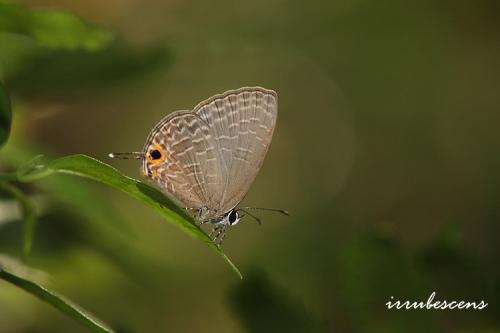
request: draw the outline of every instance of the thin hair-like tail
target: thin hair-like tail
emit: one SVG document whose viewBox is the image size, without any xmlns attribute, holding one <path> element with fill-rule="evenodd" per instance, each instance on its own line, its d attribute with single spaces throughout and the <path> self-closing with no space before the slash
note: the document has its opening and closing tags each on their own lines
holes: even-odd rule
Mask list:
<svg viewBox="0 0 500 333">
<path fill-rule="evenodd" d="M 116 153 L 110 153 L 107 155 L 111 158 L 122 159 L 139 159 L 143 158 L 143 153 L 141 152 L 118 152 Z"/>
</svg>

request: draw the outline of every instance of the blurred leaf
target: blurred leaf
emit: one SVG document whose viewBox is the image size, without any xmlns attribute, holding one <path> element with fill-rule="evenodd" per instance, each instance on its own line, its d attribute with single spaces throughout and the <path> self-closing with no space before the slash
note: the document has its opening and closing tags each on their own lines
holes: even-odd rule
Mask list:
<svg viewBox="0 0 500 333">
<path fill-rule="evenodd" d="M 101 28 L 90 25 L 86 23 L 76 15 L 61 11 L 53 10 L 41 10 L 29 9 L 21 5 L 16 4 L 0 3 L 0 31 L 25 35 L 32 38 L 41 44 L 48 47 L 72 50 L 83 49 L 89 51 L 93 51 L 98 50 L 106 46 L 112 39 L 112 34 Z"/>
<path fill-rule="evenodd" d="M 11 112 L 10 101 L 7 93 L 5 88 L 0 81 L 0 148 L 6 142 L 10 133 L 11 124 L 12 118 Z"/>
<path fill-rule="evenodd" d="M 345 302 L 349 311 L 354 331 L 364 331 L 368 324 L 371 331 L 400 331 L 408 322 L 412 322 L 412 326 L 406 328 L 406 332 L 421 332 L 425 325 L 431 332 L 434 324 L 429 318 L 425 322 L 420 319 L 420 315 L 410 311 L 399 312 L 397 319 L 391 318 L 390 324 L 399 328 L 390 330 L 387 325 L 387 316 L 391 314 L 386 312 L 382 313 L 377 311 L 393 296 L 397 298 L 402 297 L 409 299 L 419 299 L 428 292 L 422 282 L 420 274 L 415 264 L 404 250 L 399 241 L 391 235 L 380 231 L 371 229 L 366 232 L 348 239 L 339 252 L 338 271 L 338 290 L 337 297 Z"/>
<path fill-rule="evenodd" d="M 267 275 L 258 270 L 253 270 L 244 280 L 231 290 L 230 295 L 231 307 L 239 316 L 243 322 L 246 332 L 252 333 L 263 332 L 319 332 L 324 331 L 321 326 L 320 321 L 314 315 L 309 312 L 301 302 L 291 297 L 289 293 L 274 285 Z"/>
<path fill-rule="evenodd" d="M 156 45 L 137 50 L 118 40 L 103 49 L 93 53 L 83 52 L 71 52 L 64 50 L 60 50 L 40 53 L 30 58 L 7 78 L 9 84 L 16 93 L 46 97 L 51 95 L 66 96 L 71 93 L 81 94 L 90 91 L 94 93 L 101 93 L 113 87 L 125 84 L 132 79 L 135 83 L 137 78 L 151 73 L 170 61 L 171 55 L 168 49 L 162 45 Z"/>
<path fill-rule="evenodd" d="M 465 268 L 473 262 L 466 255 L 462 248 L 461 237 L 461 231 L 458 225 L 459 224 L 451 223 L 443 226 L 433 241 L 427 246 L 423 248 L 418 258 L 425 269 L 430 269 L 436 273 L 439 271 L 444 271 L 450 269 Z"/>
<path fill-rule="evenodd" d="M 23 251 L 26 256 L 31 250 L 33 242 L 35 228 L 37 219 L 36 212 L 35 208 L 31 201 L 23 194 L 23 192 L 16 187 L 8 183 L 0 182 L 0 188 L 12 194 L 17 201 L 18 201 L 22 211 L 24 224 L 23 241 Z"/>
<path fill-rule="evenodd" d="M 43 172 L 43 177 L 53 173 L 65 173 L 95 180 L 120 190 L 152 207 L 165 219 L 181 228 L 184 231 L 195 238 L 204 241 L 208 246 L 221 255 L 224 259 L 238 275 L 241 279 L 241 274 L 234 264 L 230 260 L 196 224 L 188 215 L 161 192 L 155 188 L 149 185 L 124 175 L 114 168 L 102 162 L 90 157 L 83 155 L 71 155 L 51 161 L 47 166 L 47 170 Z M 33 168 L 35 177 L 31 177 L 30 174 L 24 173 L 24 179 L 34 179 L 41 175 L 36 168 Z"/>
<path fill-rule="evenodd" d="M 113 332 L 113 330 L 107 327 L 102 323 L 95 319 L 78 307 L 62 297 L 48 290 L 44 287 L 38 284 L 26 279 L 9 272 L 0 267 L 0 278 L 22 289 L 45 302 L 48 303 L 60 311 L 77 321 L 78 321 L 88 327 L 92 332 Z"/>
<path fill-rule="evenodd" d="M 462 241 L 462 231 L 461 226 L 457 223 L 449 223 L 443 225 L 433 240 L 423 246 L 418 252 L 416 256 L 417 261 L 422 272 L 430 282 L 434 286 L 442 293 L 449 295 L 453 295 L 460 296 L 462 286 L 467 286 L 467 296 L 470 297 L 488 295 L 492 292 L 491 287 L 493 280 L 494 273 L 482 265 L 480 260 L 474 255 L 467 251 L 465 245 Z M 450 275 L 457 278 L 449 279 Z"/>
<path fill-rule="evenodd" d="M 4 79 L 6 82 L 8 77 L 14 74 L 33 58 L 37 54 L 47 50 L 44 47 L 39 45 L 31 39 L 21 35 L 8 33 L 0 33 L 0 43 L 1 47 L 0 58 L 0 80 Z"/>
</svg>

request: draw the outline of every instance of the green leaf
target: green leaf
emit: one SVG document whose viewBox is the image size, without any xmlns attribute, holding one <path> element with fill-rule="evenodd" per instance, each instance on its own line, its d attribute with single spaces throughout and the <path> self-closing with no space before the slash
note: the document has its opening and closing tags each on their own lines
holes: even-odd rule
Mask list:
<svg viewBox="0 0 500 333">
<path fill-rule="evenodd" d="M 23 236 L 23 251 L 26 256 L 31 250 L 33 242 L 34 234 L 37 218 L 36 212 L 35 208 L 30 200 L 25 196 L 23 192 L 16 187 L 10 184 L 6 183 L 0 182 L 0 188 L 12 194 L 16 199 L 19 203 L 23 214 L 24 227 Z"/>
<path fill-rule="evenodd" d="M 159 190 L 147 184 L 124 175 L 114 168 L 100 161 L 85 155 L 71 155 L 51 161 L 47 166 L 47 170 L 42 174 L 45 176 L 53 172 L 69 174 L 91 179 L 102 183 L 120 190 L 150 206 L 154 209 L 164 218 L 168 221 L 179 227 L 189 235 L 202 241 L 219 254 L 241 278 L 241 274 L 237 267 L 230 260 L 208 236 L 193 220 L 184 210 L 180 208 L 169 199 Z M 29 173 L 24 173 L 24 179 L 33 179 Z M 38 179 L 40 175 L 35 167 L 34 173 Z"/>
<path fill-rule="evenodd" d="M 0 81 L 0 147 L 6 142 L 9 137 L 12 119 L 11 111 L 10 102 L 8 95 L 5 88 Z"/>
<path fill-rule="evenodd" d="M 36 283 L 7 271 L 0 266 L 0 278 L 18 287 L 35 296 L 59 310 L 75 320 L 78 321 L 88 327 L 92 332 L 101 332 L 110 333 L 114 331 L 99 321 L 93 318 L 88 314 L 74 304 L 60 296 L 50 291 L 44 287 Z"/>
<path fill-rule="evenodd" d="M 25 35 L 31 37 L 42 45 L 52 48 L 71 50 L 83 49 L 89 51 L 93 51 L 98 50 L 106 46 L 112 39 L 112 34 L 101 28 L 90 25 L 77 16 L 67 12 L 52 10 L 38 10 L 30 9 L 18 4 L 0 3 L 0 31 Z"/>
<path fill-rule="evenodd" d="M 18 169 L 16 173 L 17 173 L 17 179 L 22 182 L 27 182 L 32 181 L 43 178 L 53 172 L 47 168 L 47 166 L 42 163 L 43 155 L 38 155 L 26 163 L 22 164 Z"/>
<path fill-rule="evenodd" d="M 110 202 L 96 191 L 94 184 L 90 184 L 82 179 L 75 177 L 67 176 L 65 177 L 47 177 L 42 179 L 36 183 L 36 187 L 44 193 L 50 196 L 51 200 L 55 200 L 67 207 L 85 219 L 95 235 L 92 239 L 101 244 L 105 243 L 109 245 L 111 239 L 120 239 L 125 242 L 127 241 L 120 236 L 133 237 L 133 231 L 127 223 L 123 223 L 126 219 L 119 210 L 114 209 L 110 209 Z M 30 177 L 27 173 L 30 169 L 30 165 L 37 165 L 41 162 L 40 157 L 31 158 L 43 151 L 46 161 L 54 159 L 49 151 L 48 153 L 46 148 L 32 144 L 28 145 L 24 144 L 20 145 L 11 140 L 3 149 L 0 155 L 0 163 L 11 169 L 17 168 L 17 172 L 0 174 L 0 180 L 10 181 L 25 180 Z M 44 166 L 48 174 L 52 172 Z M 46 174 L 40 173 L 39 176 L 46 176 Z M 101 236 L 101 240 L 95 238 Z M 27 159 L 31 162 L 26 163 Z"/>
</svg>

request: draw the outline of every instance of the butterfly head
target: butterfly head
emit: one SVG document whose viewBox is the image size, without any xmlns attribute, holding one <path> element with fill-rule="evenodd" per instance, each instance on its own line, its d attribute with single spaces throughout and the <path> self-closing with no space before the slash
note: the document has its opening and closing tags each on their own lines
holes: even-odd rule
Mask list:
<svg viewBox="0 0 500 333">
<path fill-rule="evenodd" d="M 240 220 L 242 216 L 239 215 L 237 210 L 235 209 L 232 210 L 224 216 L 224 219 L 222 220 L 222 224 L 224 224 L 232 226 L 236 225 Z"/>
</svg>

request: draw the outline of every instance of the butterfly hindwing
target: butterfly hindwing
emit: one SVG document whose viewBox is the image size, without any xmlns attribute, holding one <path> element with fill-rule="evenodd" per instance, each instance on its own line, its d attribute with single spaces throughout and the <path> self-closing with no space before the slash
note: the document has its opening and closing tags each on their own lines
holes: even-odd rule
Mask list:
<svg viewBox="0 0 500 333">
<path fill-rule="evenodd" d="M 158 148 L 162 149 L 165 155 L 161 162 L 155 165 L 150 162 L 148 166 L 151 170 L 150 177 L 173 197 L 184 204 L 187 208 L 198 209 L 210 203 L 214 195 L 215 188 L 221 181 L 218 158 L 215 142 L 205 122 L 192 113 L 183 111 L 174 113 L 162 121 L 152 132 L 146 151 Z"/>
</svg>

